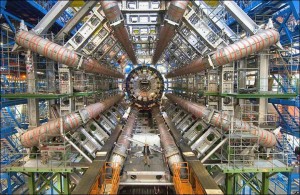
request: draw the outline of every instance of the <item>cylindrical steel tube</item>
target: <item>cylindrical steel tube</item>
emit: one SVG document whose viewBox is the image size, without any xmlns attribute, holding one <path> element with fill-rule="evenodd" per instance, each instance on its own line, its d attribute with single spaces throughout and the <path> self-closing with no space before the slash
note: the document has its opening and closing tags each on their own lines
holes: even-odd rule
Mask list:
<svg viewBox="0 0 300 195">
<path fill-rule="evenodd" d="M 26 132 L 20 136 L 20 140 L 21 144 L 25 147 L 30 147 L 37 146 L 40 141 L 45 141 L 46 139 L 60 135 L 60 131 L 61 119 L 62 118 L 63 124 L 63 128 L 65 133 L 69 131 L 77 128 L 83 124 L 85 120 L 86 121 L 94 118 L 101 113 L 123 99 L 124 94 L 118 95 L 109 98 L 100 103 L 92 104 L 76 112 L 71 113 L 60 118 L 53 120 L 45 124 L 35 128 Z"/>
<path fill-rule="evenodd" d="M 57 44 L 43 38 L 30 32 L 24 31 L 20 31 L 16 33 L 15 40 L 17 44 L 23 47 L 46 57 L 50 59 L 66 65 L 73 68 L 80 66 L 80 69 L 84 70 L 91 73 L 99 73 L 108 76 L 118 78 L 124 78 L 124 75 L 119 72 L 109 69 L 104 66 L 100 64 L 94 59 L 87 57 L 83 57 L 83 59 L 81 62 L 81 56 L 76 53 L 76 52 Z"/>
<path fill-rule="evenodd" d="M 133 109 L 127 120 L 126 126 L 123 128 L 122 133 L 118 139 L 117 143 L 110 158 L 110 162 L 112 162 L 116 163 L 120 166 L 122 167 L 124 163 L 125 159 L 127 155 L 126 152 L 130 145 L 130 141 L 127 137 L 131 137 L 132 131 L 133 130 L 136 119 L 137 114 L 137 110 Z"/>
<path fill-rule="evenodd" d="M 277 30 L 269 29 L 268 30 L 264 30 L 254 35 L 244 39 L 236 42 L 228 46 L 217 50 L 210 56 L 213 66 L 222 66 L 229 63 L 234 61 L 239 60 L 247 56 L 256 52 L 259 52 L 265 49 L 270 47 L 271 45 L 275 44 L 279 41 L 280 35 Z M 168 73 L 166 76 L 168 78 L 194 73 L 200 72 L 207 69 L 212 68 L 207 57 L 204 58 L 199 58 L 195 60 L 189 64 L 181 67 Z"/>
<path fill-rule="evenodd" d="M 181 20 L 187 7 L 189 3 L 189 0 L 181 1 L 183 0 L 174 0 L 172 1 L 171 1 L 168 9 L 166 17 L 174 22 L 179 22 L 179 20 Z"/>
<path fill-rule="evenodd" d="M 161 56 L 163 52 L 172 38 L 174 37 L 175 33 L 175 26 L 169 24 L 165 24 L 165 25 L 161 27 L 161 29 L 159 33 L 159 37 L 157 41 L 155 51 L 152 60 L 152 64 L 156 64 Z"/>
<path fill-rule="evenodd" d="M 158 107 L 154 107 L 152 110 L 152 115 L 153 117 L 156 121 L 160 135 L 160 138 L 163 150 L 164 150 L 164 154 L 168 160 L 169 167 L 172 168 L 173 168 L 174 163 L 178 163 L 183 162 L 183 161 L 177 146 L 173 138 L 169 132 L 168 129 Z"/>
<path fill-rule="evenodd" d="M 210 120 L 210 124 L 216 127 L 221 128 L 226 131 L 230 130 L 231 124 L 231 120 L 233 120 L 233 128 L 236 129 L 246 132 L 248 132 L 253 135 L 258 137 L 259 144 L 266 147 L 273 147 L 276 143 L 276 137 L 273 133 L 259 128 L 241 120 L 236 118 L 232 119 L 231 116 L 214 111 L 212 111 L 205 107 L 200 105 L 183 99 L 172 94 L 166 94 L 166 97 L 173 102 L 178 104 L 181 107 L 195 116 L 199 118 L 203 118 L 207 120 Z M 210 119 L 209 119 L 211 112 L 215 112 L 214 113 Z"/>
<path fill-rule="evenodd" d="M 157 41 L 155 51 L 152 60 L 152 64 L 156 64 L 170 41 L 174 36 L 175 34 L 175 30 L 176 26 L 167 22 L 165 22 L 164 26 L 161 26 L 161 29 L 159 35 L 159 40 Z M 175 23 L 179 22 L 183 16 L 189 2 L 188 0 L 184 1 L 178 1 L 176 0 L 171 2 L 166 15 L 166 19 L 171 21 Z"/>
<path fill-rule="evenodd" d="M 101 4 L 101 6 L 104 12 L 107 19 L 111 22 L 118 21 L 116 20 L 120 19 L 121 13 L 122 15 L 120 8 L 119 10 L 118 1 L 108 0 L 104 0 L 100 2 Z"/>
<path fill-rule="evenodd" d="M 120 10 L 118 5 L 118 1 L 106 0 L 104 0 L 100 2 L 100 3 L 106 17 L 112 25 L 114 22 L 115 24 L 111 26 L 114 30 L 114 36 L 116 37 L 123 47 L 133 64 L 137 64 L 137 60 L 135 55 L 134 52 L 133 46 L 131 41 L 127 30 L 125 27 L 124 22 L 121 22 L 122 16 L 122 14 Z M 116 23 L 120 21 L 120 23 L 116 24 Z"/>
</svg>

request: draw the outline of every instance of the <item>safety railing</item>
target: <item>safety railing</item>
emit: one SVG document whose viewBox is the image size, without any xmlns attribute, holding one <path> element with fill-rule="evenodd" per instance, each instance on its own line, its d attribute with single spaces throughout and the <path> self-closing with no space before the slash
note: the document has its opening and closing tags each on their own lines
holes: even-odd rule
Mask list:
<svg viewBox="0 0 300 195">
<path fill-rule="evenodd" d="M 120 166 L 118 163 L 110 162 L 106 162 L 103 168 L 102 176 L 103 182 L 101 186 L 100 193 L 101 194 L 117 194 L 119 186 L 120 178 L 119 173 L 120 175 Z"/>
<path fill-rule="evenodd" d="M 237 168 L 241 170 L 246 170 L 253 169 L 251 170 L 268 169 L 272 169 L 272 170 L 289 168 L 289 160 L 288 155 L 294 155 L 291 153 L 282 152 L 276 153 L 263 153 L 262 152 L 255 154 L 251 154 L 252 159 L 248 159 L 250 154 L 239 154 L 239 159 L 235 157 L 236 158 L 229 158 L 227 163 L 223 168 L 231 169 L 235 169 Z"/>
<path fill-rule="evenodd" d="M 177 194 L 194 194 L 194 192 L 192 186 L 190 182 L 190 174 L 188 164 L 187 162 L 183 162 L 181 163 L 174 163 L 173 166 L 173 180 L 175 188 Z"/>
</svg>

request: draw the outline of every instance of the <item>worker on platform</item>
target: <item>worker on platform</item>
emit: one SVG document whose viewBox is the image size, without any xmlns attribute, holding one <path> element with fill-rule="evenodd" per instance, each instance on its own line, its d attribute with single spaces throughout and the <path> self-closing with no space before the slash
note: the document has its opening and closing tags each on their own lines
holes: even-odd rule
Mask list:
<svg viewBox="0 0 300 195">
<path fill-rule="evenodd" d="M 150 148 L 148 144 L 145 144 L 143 151 L 144 159 L 144 165 L 148 165 L 150 168 L 150 160 L 149 156 L 151 153 L 150 152 Z"/>
</svg>

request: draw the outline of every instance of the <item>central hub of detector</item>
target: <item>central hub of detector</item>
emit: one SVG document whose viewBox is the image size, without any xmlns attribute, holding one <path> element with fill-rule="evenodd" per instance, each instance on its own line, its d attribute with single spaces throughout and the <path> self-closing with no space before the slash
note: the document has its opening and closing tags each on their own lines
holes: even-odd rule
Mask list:
<svg viewBox="0 0 300 195">
<path fill-rule="evenodd" d="M 163 78 L 159 71 L 154 68 L 146 66 L 141 66 L 136 68 L 131 71 L 126 79 L 126 92 L 127 92 L 130 99 L 136 106 L 142 109 L 148 109 L 160 101 L 163 91 L 164 87 L 164 83 Z"/>
</svg>

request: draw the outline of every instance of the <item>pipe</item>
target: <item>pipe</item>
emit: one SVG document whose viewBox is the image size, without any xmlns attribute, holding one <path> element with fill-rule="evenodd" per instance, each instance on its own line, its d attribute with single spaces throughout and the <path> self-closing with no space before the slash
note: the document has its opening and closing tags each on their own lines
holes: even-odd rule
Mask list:
<svg viewBox="0 0 300 195">
<path fill-rule="evenodd" d="M 112 162 L 116 163 L 122 167 L 124 163 L 125 159 L 127 155 L 126 152 L 130 145 L 130 140 L 126 138 L 131 136 L 134 126 L 136 119 L 137 113 L 138 111 L 134 109 L 133 109 L 127 120 L 126 126 L 123 128 L 122 133 L 119 138 L 118 137 L 117 143 L 110 158 L 110 162 Z"/>
<path fill-rule="evenodd" d="M 65 140 L 75 148 L 88 162 L 92 163 L 92 160 L 81 150 L 80 149 L 77 145 L 68 138 L 63 131 L 64 131 L 63 126 L 60 126 L 60 134 L 63 138 Z M 60 118 L 60 124 L 64 123 L 63 122 L 63 118 Z"/>
<path fill-rule="evenodd" d="M 173 168 L 173 164 L 183 162 L 180 152 L 173 138 L 169 132 L 167 127 L 158 107 L 154 107 L 153 109 L 152 107 L 152 115 L 156 121 L 160 134 L 160 138 L 165 157 L 167 158 L 169 167 Z"/>
<path fill-rule="evenodd" d="M 17 44 L 23 47 L 46 57 L 50 59 L 73 68 L 79 68 L 87 72 L 94 73 L 99 73 L 108 76 L 118 78 L 124 78 L 124 75 L 114 70 L 109 69 L 104 66 L 100 64 L 94 59 L 90 57 L 86 57 L 71 50 L 67 48 L 52 42 L 30 32 L 24 31 L 20 31 L 16 33 L 15 40 Z"/>
<path fill-rule="evenodd" d="M 174 77 L 193 73 L 194 74 L 213 67 L 223 66 L 224 65 L 243 58 L 248 56 L 253 53 L 258 52 L 270 47 L 271 45 L 276 44 L 279 40 L 280 35 L 277 30 L 269 29 L 268 30 L 264 30 L 254 35 L 239 41 L 232 44 L 223 48 L 219 49 L 212 54 L 207 56 L 204 58 L 201 57 L 195 60 L 190 63 L 170 72 L 166 76 L 166 78 L 170 78 Z M 209 62 L 209 58 L 211 59 L 211 63 Z"/>
<path fill-rule="evenodd" d="M 183 16 L 189 2 L 188 0 L 184 1 L 173 1 L 171 2 L 166 15 L 164 26 L 162 26 L 159 34 L 159 38 L 157 42 L 155 51 L 152 60 L 152 64 L 156 64 L 160 58 L 163 52 L 172 38 L 174 37 L 176 27 Z"/>
<path fill-rule="evenodd" d="M 127 30 L 125 26 L 123 21 L 123 17 L 118 5 L 118 1 L 106 0 L 104 0 L 100 2 L 100 3 L 106 17 L 109 21 L 110 22 L 110 26 L 114 29 L 114 36 L 116 37 L 123 47 L 133 64 L 137 64 L 137 60 L 134 52 L 133 45 L 131 41 Z"/>
<path fill-rule="evenodd" d="M 226 142 L 227 142 L 228 138 L 227 136 L 227 138 L 223 139 L 218 145 L 213 148 L 214 149 L 210 151 L 201 161 L 201 163 L 203 163 L 212 155 Z"/>
<path fill-rule="evenodd" d="M 198 118 L 203 118 L 209 123 L 214 126 L 218 128 L 221 128 L 226 131 L 229 131 L 231 127 L 231 123 L 232 119 L 229 115 L 210 110 L 204 106 L 185 100 L 172 94 L 166 94 L 166 97 L 173 102 L 178 104 L 178 105 Z M 234 118 L 233 127 L 233 129 L 236 129 L 244 132 L 248 132 L 253 135 L 258 137 L 260 145 L 266 147 L 273 147 L 276 143 L 276 137 L 273 133 L 259 128 L 241 120 Z"/>
<path fill-rule="evenodd" d="M 76 129 L 82 125 L 87 121 L 98 116 L 102 112 L 106 110 L 123 99 L 124 94 L 119 94 L 104 101 L 99 103 L 92 104 L 80 110 L 51 121 L 45 124 L 35 128 L 26 132 L 20 136 L 20 140 L 21 144 L 25 147 L 29 147 L 38 146 L 40 141 L 44 141 L 48 138 L 54 137 L 60 135 L 60 126 L 62 125 L 65 133 Z M 62 119 L 63 123 L 61 125 L 61 120 Z"/>
</svg>

